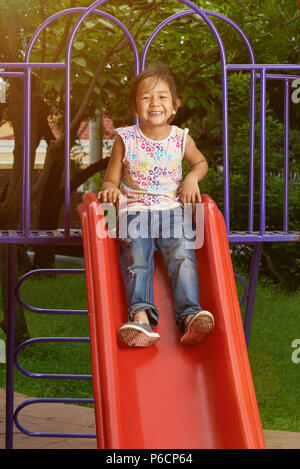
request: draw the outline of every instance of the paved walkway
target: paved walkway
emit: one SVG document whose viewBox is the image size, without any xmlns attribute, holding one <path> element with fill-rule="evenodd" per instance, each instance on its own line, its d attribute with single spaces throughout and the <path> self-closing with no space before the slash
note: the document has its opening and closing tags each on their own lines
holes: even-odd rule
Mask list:
<svg viewBox="0 0 300 469">
<path fill-rule="evenodd" d="M 28 430 L 36 432 L 87 433 L 92 434 L 96 433 L 94 414 L 94 409 L 75 405 L 69 405 L 57 403 L 53 404 L 44 403 L 42 404 L 36 404 L 23 408 L 19 415 L 19 421 L 22 426 Z M 14 449 L 97 449 L 96 439 L 78 438 L 31 437 L 19 431 L 14 424 Z M 5 448 L 5 390 L 0 389 L 0 449 Z M 30 398 L 19 393 L 15 393 L 15 407 Z"/>
<path fill-rule="evenodd" d="M 29 430 L 37 432 L 46 432 L 91 433 L 96 433 L 94 415 L 94 409 L 75 405 L 57 404 L 37 404 L 24 408 L 19 415 L 19 421 L 22 426 Z M 14 427 L 14 449 L 96 449 L 96 439 L 76 438 L 65 438 L 31 437 L 24 434 Z M 300 449 L 300 433 L 269 430 L 264 430 L 265 439 L 267 448 L 272 449 Z M 0 449 L 5 449 L 5 391 L 0 388 Z M 15 407 L 28 398 L 28 397 L 15 392 Z"/>
</svg>

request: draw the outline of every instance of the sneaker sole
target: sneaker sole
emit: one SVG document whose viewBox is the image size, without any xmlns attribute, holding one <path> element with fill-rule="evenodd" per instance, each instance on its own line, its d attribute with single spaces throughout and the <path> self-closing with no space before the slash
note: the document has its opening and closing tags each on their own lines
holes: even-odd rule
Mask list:
<svg viewBox="0 0 300 469">
<path fill-rule="evenodd" d="M 187 346 L 195 346 L 200 342 L 212 332 L 214 328 L 214 318 L 212 314 L 207 311 L 203 311 L 196 314 L 195 318 L 192 319 L 188 325 L 187 330 L 180 340 L 181 344 Z"/>
<path fill-rule="evenodd" d="M 149 334 L 143 329 L 136 326 L 127 326 L 119 328 L 119 337 L 122 342 L 128 346 L 143 347 L 148 347 L 157 342 L 160 338 L 159 334 L 155 333 Z"/>
</svg>

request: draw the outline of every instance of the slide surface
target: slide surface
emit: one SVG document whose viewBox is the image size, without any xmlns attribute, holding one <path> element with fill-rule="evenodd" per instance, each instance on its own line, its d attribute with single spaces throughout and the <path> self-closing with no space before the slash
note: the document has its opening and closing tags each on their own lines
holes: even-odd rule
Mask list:
<svg viewBox="0 0 300 469">
<path fill-rule="evenodd" d="M 203 195 L 205 215 L 204 232 L 204 245 L 197 252 L 202 307 L 212 312 L 216 319 L 215 331 L 196 347 L 186 348 L 179 344 L 179 334 L 174 318 L 172 295 L 163 263 L 159 253 L 155 259 L 154 284 L 155 302 L 160 312 L 160 318 L 157 330 L 162 338 L 150 348 L 128 348 L 119 341 L 117 334 L 119 326 L 127 320 L 127 305 L 118 262 L 118 247 L 116 241 L 109 237 L 103 237 L 103 210 L 93 193 L 85 195 L 78 209 L 82 222 L 91 346 L 91 353 L 98 449 L 134 449 L 251 448 L 265 448 L 264 439 L 252 380 L 225 226 L 222 214 L 209 196 Z"/>
</svg>

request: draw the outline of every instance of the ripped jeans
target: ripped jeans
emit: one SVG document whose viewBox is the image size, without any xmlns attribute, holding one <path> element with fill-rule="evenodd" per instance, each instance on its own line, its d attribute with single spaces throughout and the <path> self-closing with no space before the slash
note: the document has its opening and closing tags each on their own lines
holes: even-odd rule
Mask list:
<svg viewBox="0 0 300 469">
<path fill-rule="evenodd" d="M 132 321 L 134 316 L 138 311 L 146 310 L 151 328 L 157 325 L 160 313 L 154 303 L 153 290 L 154 254 L 157 249 L 161 251 L 166 265 L 174 300 L 176 322 L 182 332 L 184 328 L 183 320 L 186 315 L 201 311 L 196 257 L 194 249 L 186 249 L 183 228 L 183 210 L 181 206 L 170 210 L 164 210 L 137 212 L 123 214 L 119 217 L 125 216 L 125 223 L 129 229 L 133 226 L 134 230 L 128 229 L 127 239 L 118 237 L 120 249 L 120 266 L 129 308 L 127 320 Z M 141 213 L 143 218 L 141 223 Z"/>
</svg>

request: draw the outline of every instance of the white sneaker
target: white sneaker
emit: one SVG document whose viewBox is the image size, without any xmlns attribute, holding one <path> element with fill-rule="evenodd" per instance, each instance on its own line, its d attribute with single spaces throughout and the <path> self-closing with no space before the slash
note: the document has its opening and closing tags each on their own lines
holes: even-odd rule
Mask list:
<svg viewBox="0 0 300 469">
<path fill-rule="evenodd" d="M 181 344 L 187 346 L 195 346 L 212 332 L 214 328 L 214 317 L 210 312 L 206 311 L 200 311 L 202 312 L 195 313 L 189 320 L 185 326 L 185 330 L 180 340 Z"/>
<path fill-rule="evenodd" d="M 160 335 L 152 330 L 149 325 L 140 321 L 132 321 L 134 322 L 129 322 L 122 325 L 119 329 L 119 338 L 126 346 L 146 347 L 150 346 L 156 342 L 160 339 Z"/>
</svg>

